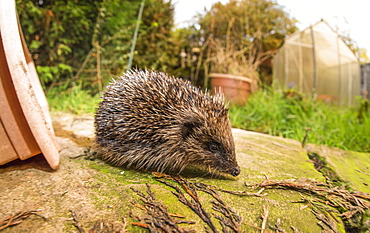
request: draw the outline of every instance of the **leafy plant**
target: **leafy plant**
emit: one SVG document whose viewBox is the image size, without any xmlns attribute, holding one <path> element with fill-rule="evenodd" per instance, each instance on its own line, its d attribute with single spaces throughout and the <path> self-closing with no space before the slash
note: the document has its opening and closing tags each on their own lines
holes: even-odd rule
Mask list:
<svg viewBox="0 0 370 233">
<path fill-rule="evenodd" d="M 53 86 L 68 79 L 72 78 L 72 72 L 73 68 L 78 66 L 83 58 L 91 47 L 90 41 L 94 23 L 97 13 L 98 2 L 91 3 L 89 0 L 73 1 L 64 1 L 60 0 L 52 1 L 33 1 L 17 0 L 17 9 L 21 24 L 22 30 L 36 66 L 38 66 L 39 76 L 44 87 L 52 85 Z"/>
<path fill-rule="evenodd" d="M 113 77 L 121 75 L 127 68 L 132 37 L 139 7 L 141 1 L 115 0 L 89 0 L 67 1 L 62 0 L 48 1 L 35 1 L 17 0 L 17 9 L 25 38 L 33 58 L 44 89 L 51 92 L 49 96 L 56 91 L 50 91 L 56 87 L 58 92 L 64 92 L 78 85 L 83 90 L 88 90 L 93 95 L 102 90 L 104 85 Z M 141 25 L 134 58 L 134 67 L 162 70 L 174 74 L 179 66 L 178 59 L 180 50 L 179 45 L 173 35 L 173 20 L 174 10 L 171 1 L 157 0 L 146 0 L 143 21 Z"/>
</svg>

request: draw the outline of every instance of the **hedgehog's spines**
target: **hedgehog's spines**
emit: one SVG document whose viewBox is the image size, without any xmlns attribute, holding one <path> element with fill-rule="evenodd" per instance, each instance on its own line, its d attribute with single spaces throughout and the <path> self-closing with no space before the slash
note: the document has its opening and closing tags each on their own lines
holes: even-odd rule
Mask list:
<svg viewBox="0 0 370 233">
<path fill-rule="evenodd" d="M 97 147 L 102 151 L 102 158 L 108 162 L 120 166 L 124 165 L 140 169 L 147 170 L 180 172 L 190 163 L 203 163 L 218 170 L 235 175 L 239 174 L 239 169 L 235 157 L 234 144 L 231 132 L 231 128 L 222 94 L 212 96 L 191 85 L 189 81 L 179 79 L 161 72 L 142 70 L 131 70 L 110 83 L 97 110 L 95 119 Z M 221 151 L 210 152 L 209 145 L 214 142 L 218 142 Z"/>
</svg>

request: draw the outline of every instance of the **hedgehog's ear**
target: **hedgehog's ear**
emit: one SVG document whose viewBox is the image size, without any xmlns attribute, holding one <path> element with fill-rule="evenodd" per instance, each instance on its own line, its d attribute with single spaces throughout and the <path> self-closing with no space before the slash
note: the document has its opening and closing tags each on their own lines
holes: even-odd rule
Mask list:
<svg viewBox="0 0 370 233">
<path fill-rule="evenodd" d="M 189 118 L 183 123 L 181 131 L 183 138 L 185 139 L 194 132 L 195 129 L 201 125 L 201 122 L 195 118 Z"/>
</svg>

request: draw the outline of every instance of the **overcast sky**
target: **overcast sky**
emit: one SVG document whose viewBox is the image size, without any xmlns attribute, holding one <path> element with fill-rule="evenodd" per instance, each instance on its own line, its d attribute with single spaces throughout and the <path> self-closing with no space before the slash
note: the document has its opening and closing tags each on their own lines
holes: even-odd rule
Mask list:
<svg viewBox="0 0 370 233">
<path fill-rule="evenodd" d="M 356 42 L 360 48 L 366 48 L 368 56 L 370 56 L 370 0 L 277 0 L 277 4 L 284 6 L 291 16 L 296 18 L 299 22 L 297 25 L 299 29 L 303 30 L 311 24 L 314 24 L 322 19 L 326 20 L 332 26 L 338 26 L 342 30 L 350 33 L 350 37 Z M 216 2 L 220 1 L 218 0 L 173 0 L 175 7 L 175 21 L 178 26 L 182 26 L 186 25 L 186 21 L 191 20 L 194 15 L 198 12 L 203 12 L 204 6 L 208 9 Z M 228 2 L 228 0 L 219 0 L 224 3 Z"/>
</svg>

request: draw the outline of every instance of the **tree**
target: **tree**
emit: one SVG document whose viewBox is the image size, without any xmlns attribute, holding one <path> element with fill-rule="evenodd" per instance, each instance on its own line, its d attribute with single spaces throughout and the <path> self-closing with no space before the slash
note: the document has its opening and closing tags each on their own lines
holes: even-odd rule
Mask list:
<svg viewBox="0 0 370 233">
<path fill-rule="evenodd" d="M 45 89 L 59 86 L 64 90 L 75 84 L 97 91 L 96 84 L 102 85 L 102 81 L 95 78 L 98 74 L 106 76 L 107 81 L 113 75 L 122 72 L 127 61 L 129 50 L 129 43 L 131 39 L 133 26 L 136 20 L 136 13 L 140 2 L 124 0 L 80 0 L 76 1 L 54 0 L 33 1 L 25 0 L 17 0 L 17 8 L 23 32 L 37 69 L 41 81 Z"/>
<path fill-rule="evenodd" d="M 144 9 L 137 42 L 133 62 L 133 67 L 153 69 L 163 71 L 177 76 L 177 71 L 180 66 L 179 56 L 180 54 L 180 49 L 179 44 L 173 35 L 174 23 L 174 8 L 171 1 L 161 0 L 146 0 Z"/>
<path fill-rule="evenodd" d="M 17 0 L 17 8 L 23 32 L 43 85 L 48 86 L 55 82 L 72 76 L 74 67 L 78 66 L 79 62 L 85 55 L 91 46 L 90 42 L 91 40 L 90 36 L 92 32 L 96 17 L 98 4 L 87 0 L 75 1 L 64 1 L 60 0 L 52 1 L 35 1 Z"/>
<path fill-rule="evenodd" d="M 288 13 L 283 10 L 279 5 L 269 0 L 230 0 L 230 2 L 223 4 L 219 2 L 213 5 L 211 9 L 203 14 L 199 14 L 196 27 L 200 28 L 201 36 L 197 38 L 199 43 L 203 46 L 206 51 L 202 54 L 205 58 L 211 61 L 208 65 L 211 69 L 217 66 L 214 62 L 214 58 L 220 53 L 220 48 L 223 49 L 224 55 L 233 57 L 238 52 L 238 59 L 245 59 L 243 65 L 247 64 L 251 73 L 245 75 L 256 75 L 252 73 L 260 70 L 262 65 L 272 57 L 275 52 L 282 44 L 286 36 L 298 30 L 295 25 L 296 20 L 289 18 Z"/>
</svg>

